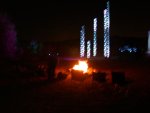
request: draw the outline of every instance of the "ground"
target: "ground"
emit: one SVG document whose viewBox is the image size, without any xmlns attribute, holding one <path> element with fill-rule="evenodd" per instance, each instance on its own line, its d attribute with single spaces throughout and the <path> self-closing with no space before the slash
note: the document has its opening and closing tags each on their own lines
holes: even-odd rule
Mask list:
<svg viewBox="0 0 150 113">
<path fill-rule="evenodd" d="M 108 79 L 105 83 L 92 80 L 92 76 L 88 76 L 85 80 L 80 81 L 76 80 L 72 80 L 68 75 L 68 78 L 64 80 L 52 81 L 46 81 L 46 77 L 42 77 L 26 79 L 17 79 L 10 84 L 10 81 L 4 84 L 3 85 L 1 81 L 0 106 L 0 113 L 112 113 L 110 112 L 117 113 L 124 113 L 143 112 L 150 111 L 148 107 L 150 99 L 149 94 L 150 96 L 150 84 L 149 86 L 150 78 L 149 61 L 138 61 L 138 60 L 134 62 L 112 61 L 107 62 L 103 60 L 96 63 L 92 63 L 91 66 L 98 69 L 100 71 L 106 72 L 108 75 Z M 126 79 L 130 82 L 124 86 L 118 86 L 111 83 L 110 76 L 112 71 L 125 71 Z M 62 70 L 62 65 L 56 69 L 57 71 Z"/>
</svg>

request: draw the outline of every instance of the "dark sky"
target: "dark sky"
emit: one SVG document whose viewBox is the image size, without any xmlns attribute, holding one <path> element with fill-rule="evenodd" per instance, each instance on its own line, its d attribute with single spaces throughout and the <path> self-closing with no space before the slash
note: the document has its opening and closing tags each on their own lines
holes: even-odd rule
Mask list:
<svg viewBox="0 0 150 113">
<path fill-rule="evenodd" d="M 127 0 L 123 1 L 119 0 L 121 1 L 116 3 L 114 2 L 113 1 L 111 6 L 112 10 L 111 19 L 111 24 L 112 34 L 117 35 L 125 36 L 130 37 L 147 37 L 147 33 L 150 28 L 150 11 L 149 2 L 147 1 L 141 1 Z"/>
<path fill-rule="evenodd" d="M 17 35 L 19 39 L 23 40 L 35 38 L 46 41 L 58 41 L 71 39 L 75 39 L 79 38 L 80 34 L 80 29 L 81 25 L 86 25 L 86 33 L 88 37 L 92 37 L 92 24 L 93 18 L 98 17 L 98 37 L 103 38 L 103 9 L 105 8 L 106 0 L 88 0 L 90 1 L 82 0 L 66 0 L 56 1 L 58 0 L 50 1 L 52 0 L 46 1 L 38 1 L 33 2 L 29 1 L 19 1 L 21 2 L 15 1 L 6 1 L 0 4 L 0 13 L 6 13 L 12 20 L 15 25 L 16 25 Z M 110 3 L 110 7 L 111 15 L 110 13 L 111 23 L 110 21 L 111 27 L 111 36 L 138 37 L 147 37 L 147 32 L 150 28 L 150 11 L 149 2 L 142 2 L 130 0 L 119 1 L 111 0 Z"/>
</svg>

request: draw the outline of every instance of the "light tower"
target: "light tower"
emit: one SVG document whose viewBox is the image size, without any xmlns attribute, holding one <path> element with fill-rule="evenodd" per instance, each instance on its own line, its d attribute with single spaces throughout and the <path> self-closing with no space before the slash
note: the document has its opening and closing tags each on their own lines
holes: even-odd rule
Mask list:
<svg viewBox="0 0 150 113">
<path fill-rule="evenodd" d="M 93 23 L 93 56 L 94 58 L 97 54 L 97 18 L 94 18 Z"/>
<path fill-rule="evenodd" d="M 86 27 L 82 26 L 80 32 L 80 57 L 84 58 L 83 57 L 85 56 L 85 28 Z"/>
<path fill-rule="evenodd" d="M 91 56 L 91 43 L 89 39 L 87 42 L 87 58 L 90 58 Z"/>
<path fill-rule="evenodd" d="M 104 11 L 104 56 L 105 58 L 109 58 L 110 56 L 110 13 L 109 9 L 110 11 L 109 6 L 109 0 L 107 3 L 107 7 Z"/>
</svg>

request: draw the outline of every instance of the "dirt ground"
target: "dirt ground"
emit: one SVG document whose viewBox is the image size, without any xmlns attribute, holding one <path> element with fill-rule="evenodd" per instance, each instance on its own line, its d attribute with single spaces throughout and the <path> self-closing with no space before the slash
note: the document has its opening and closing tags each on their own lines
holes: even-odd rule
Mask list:
<svg viewBox="0 0 150 113">
<path fill-rule="evenodd" d="M 46 78 L 42 77 L 29 79 L 17 80 L 8 85 L 1 85 L 0 102 L 0 113 L 129 113 L 142 112 L 146 112 L 150 111 L 149 109 L 150 95 L 150 72 L 149 65 L 150 67 L 149 61 L 136 61 L 132 62 L 114 61 L 97 61 L 90 64 L 99 71 L 107 73 L 107 82 L 102 82 L 94 81 L 90 75 L 84 80 L 72 80 L 70 75 L 68 75 L 67 79 L 63 80 L 51 81 L 46 81 Z M 124 86 L 115 85 L 111 81 L 111 71 L 121 71 L 125 72 L 126 80 L 130 82 Z M 64 70 L 71 66 L 73 64 L 67 64 L 59 63 L 62 64 L 57 67 L 57 72 Z"/>
</svg>

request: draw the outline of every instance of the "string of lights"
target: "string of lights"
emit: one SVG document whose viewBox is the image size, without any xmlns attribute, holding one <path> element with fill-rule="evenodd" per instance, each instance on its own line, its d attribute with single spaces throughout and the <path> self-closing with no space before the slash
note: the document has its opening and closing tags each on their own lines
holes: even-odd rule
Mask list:
<svg viewBox="0 0 150 113">
<path fill-rule="evenodd" d="M 109 58 L 110 56 L 110 30 L 109 32 L 110 28 L 110 15 L 109 6 L 109 2 L 107 2 L 107 7 L 104 11 L 104 57 Z"/>
<path fill-rule="evenodd" d="M 89 41 L 87 41 L 87 58 L 90 58 L 91 56 L 91 42 Z"/>
<path fill-rule="evenodd" d="M 97 54 L 97 18 L 94 18 L 93 23 L 93 56 L 95 57 Z"/>
<path fill-rule="evenodd" d="M 85 55 L 85 26 L 82 26 L 80 32 L 80 57 L 84 57 Z"/>
</svg>

